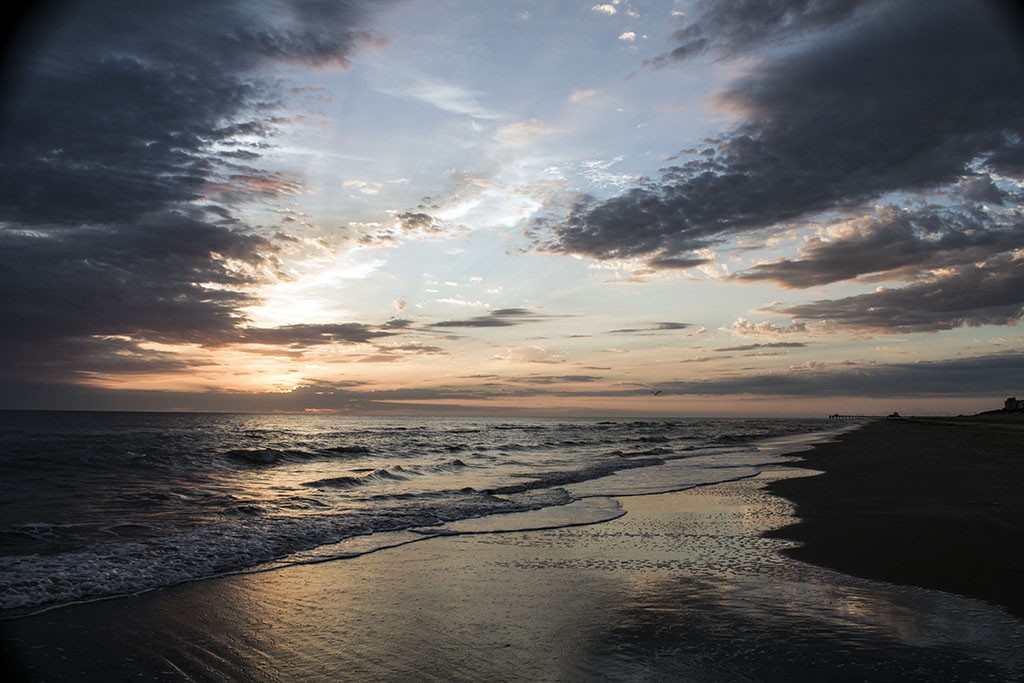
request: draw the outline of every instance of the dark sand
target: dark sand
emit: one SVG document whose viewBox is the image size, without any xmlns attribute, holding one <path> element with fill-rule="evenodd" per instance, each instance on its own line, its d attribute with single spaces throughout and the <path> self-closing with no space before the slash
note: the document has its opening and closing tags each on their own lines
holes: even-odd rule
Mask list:
<svg viewBox="0 0 1024 683">
<path fill-rule="evenodd" d="M 849 434 L 844 447 L 828 445 L 810 454 L 807 463 L 829 468 L 830 475 L 795 482 L 808 471 L 779 465 L 756 478 L 677 493 L 621 499 L 628 515 L 600 525 L 542 531 L 438 537 L 352 559 L 197 582 L 131 597 L 60 609 L 32 617 L 0 623 L 6 680 L 75 681 L 774 681 L 1024 681 L 1024 622 L 1000 607 L 953 594 L 854 577 L 792 559 L 794 542 L 767 534 L 793 522 L 793 505 L 765 489 L 786 490 L 815 515 L 814 502 L 868 486 L 854 520 L 839 518 L 832 533 L 821 516 L 808 523 L 817 547 L 833 547 L 881 533 L 875 520 L 906 505 L 907 495 L 867 473 L 875 448 L 926 443 L 930 434 L 964 457 L 904 450 L 904 457 L 953 463 L 986 457 L 988 441 L 940 426 L 878 425 Z M 956 483 L 945 482 L 934 468 L 911 488 L 947 491 L 942 504 L 925 509 L 961 521 L 987 520 L 995 495 L 1019 481 L 989 465 L 995 486 L 968 496 L 968 475 L 955 471 Z M 975 558 L 949 560 L 970 577 L 989 573 Z M 852 555 L 890 553 L 885 544 Z"/>
<path fill-rule="evenodd" d="M 872 423 L 839 442 L 820 445 L 803 459 L 803 467 L 824 471 L 823 475 L 775 482 L 768 489 L 795 502 L 800 522 L 775 534 L 806 544 L 788 551 L 793 557 L 858 576 L 949 591 L 1007 606 L 1015 614 L 1024 616 L 1024 420 L 990 416 L 979 419 L 885 420 Z"/>
</svg>

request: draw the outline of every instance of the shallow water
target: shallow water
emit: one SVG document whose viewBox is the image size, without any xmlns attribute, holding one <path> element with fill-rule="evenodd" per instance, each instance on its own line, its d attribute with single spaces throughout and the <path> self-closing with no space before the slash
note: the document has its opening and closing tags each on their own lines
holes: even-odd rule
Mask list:
<svg viewBox="0 0 1024 683">
<path fill-rule="evenodd" d="M 754 475 L 783 452 L 832 433 L 837 425 L 824 420 L 539 420 L 380 418 L 295 415 L 290 416 L 118 413 L 0 412 L 0 615 L 13 616 L 80 601 L 134 593 L 195 579 L 354 555 L 415 540 L 431 532 L 454 533 L 461 528 L 532 528 L 593 523 L 615 516 L 600 504 L 574 504 L 592 498 L 676 490 Z"/>
<path fill-rule="evenodd" d="M 624 498 L 625 515 L 602 524 L 527 532 L 460 534 L 345 560 L 201 582 L 135 597 L 81 606 L 5 623 L 29 654 L 24 661 L 50 680 L 79 680 L 101 673 L 109 679 L 235 681 L 660 681 L 801 683 L 827 681 L 1015 681 L 1024 677 L 1024 622 L 993 606 L 950 594 L 853 578 L 791 560 L 780 552 L 789 542 L 763 537 L 762 532 L 793 521 L 789 504 L 760 490 L 764 480 L 795 474 L 769 468 L 757 478 L 665 495 Z"/>
</svg>

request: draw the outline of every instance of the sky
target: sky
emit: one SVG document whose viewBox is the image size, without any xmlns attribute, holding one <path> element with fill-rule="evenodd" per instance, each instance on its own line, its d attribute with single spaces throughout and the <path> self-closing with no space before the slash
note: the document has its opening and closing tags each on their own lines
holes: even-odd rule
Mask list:
<svg viewBox="0 0 1024 683">
<path fill-rule="evenodd" d="M 612 0 L 606 3 L 542 0 L 175 0 L 64 0 L 26 10 L 5 40 L 0 89 L 0 408 L 316 412 L 352 414 L 822 416 L 832 413 L 961 414 L 1001 407 L 1004 397 L 1024 394 L 1024 32 L 1013 4 L 971 0 Z"/>
</svg>

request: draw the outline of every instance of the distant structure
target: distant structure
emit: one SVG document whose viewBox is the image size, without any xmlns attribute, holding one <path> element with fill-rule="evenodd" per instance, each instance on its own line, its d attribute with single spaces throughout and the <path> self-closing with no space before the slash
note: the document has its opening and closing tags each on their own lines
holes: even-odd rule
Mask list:
<svg viewBox="0 0 1024 683">
<path fill-rule="evenodd" d="M 1004 405 L 1004 410 L 1010 411 L 1013 410 L 1024 410 L 1024 400 L 1019 400 L 1015 397 L 1010 397 L 1005 400 Z"/>
<path fill-rule="evenodd" d="M 853 420 L 857 421 L 881 419 L 903 419 L 897 411 L 886 416 L 876 415 L 852 414 L 843 414 L 837 413 L 828 415 L 828 419 L 833 420 Z"/>
</svg>

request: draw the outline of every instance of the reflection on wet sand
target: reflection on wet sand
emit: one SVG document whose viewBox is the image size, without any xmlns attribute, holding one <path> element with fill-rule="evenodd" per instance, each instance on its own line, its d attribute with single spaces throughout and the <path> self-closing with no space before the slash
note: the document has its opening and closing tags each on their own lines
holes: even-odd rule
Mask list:
<svg viewBox="0 0 1024 683">
<path fill-rule="evenodd" d="M 779 552 L 792 542 L 762 536 L 762 532 L 792 522 L 790 504 L 761 491 L 766 480 L 795 474 L 778 468 L 756 478 L 681 493 L 621 499 L 628 515 L 602 524 L 568 529 L 439 537 L 351 559 L 197 583 L 132 598 L 74 608 L 14 623 L 25 642 L 47 643 L 27 660 L 42 667 L 42 656 L 60 645 L 67 664 L 46 664 L 53 680 L 73 680 L 102 673 L 110 680 L 133 678 L 142 672 L 151 680 L 355 680 L 573 680 L 818 681 L 822 680 L 999 681 L 1018 679 L 1024 672 L 1024 622 L 993 606 L 948 594 L 857 579 L 791 560 Z"/>
</svg>

